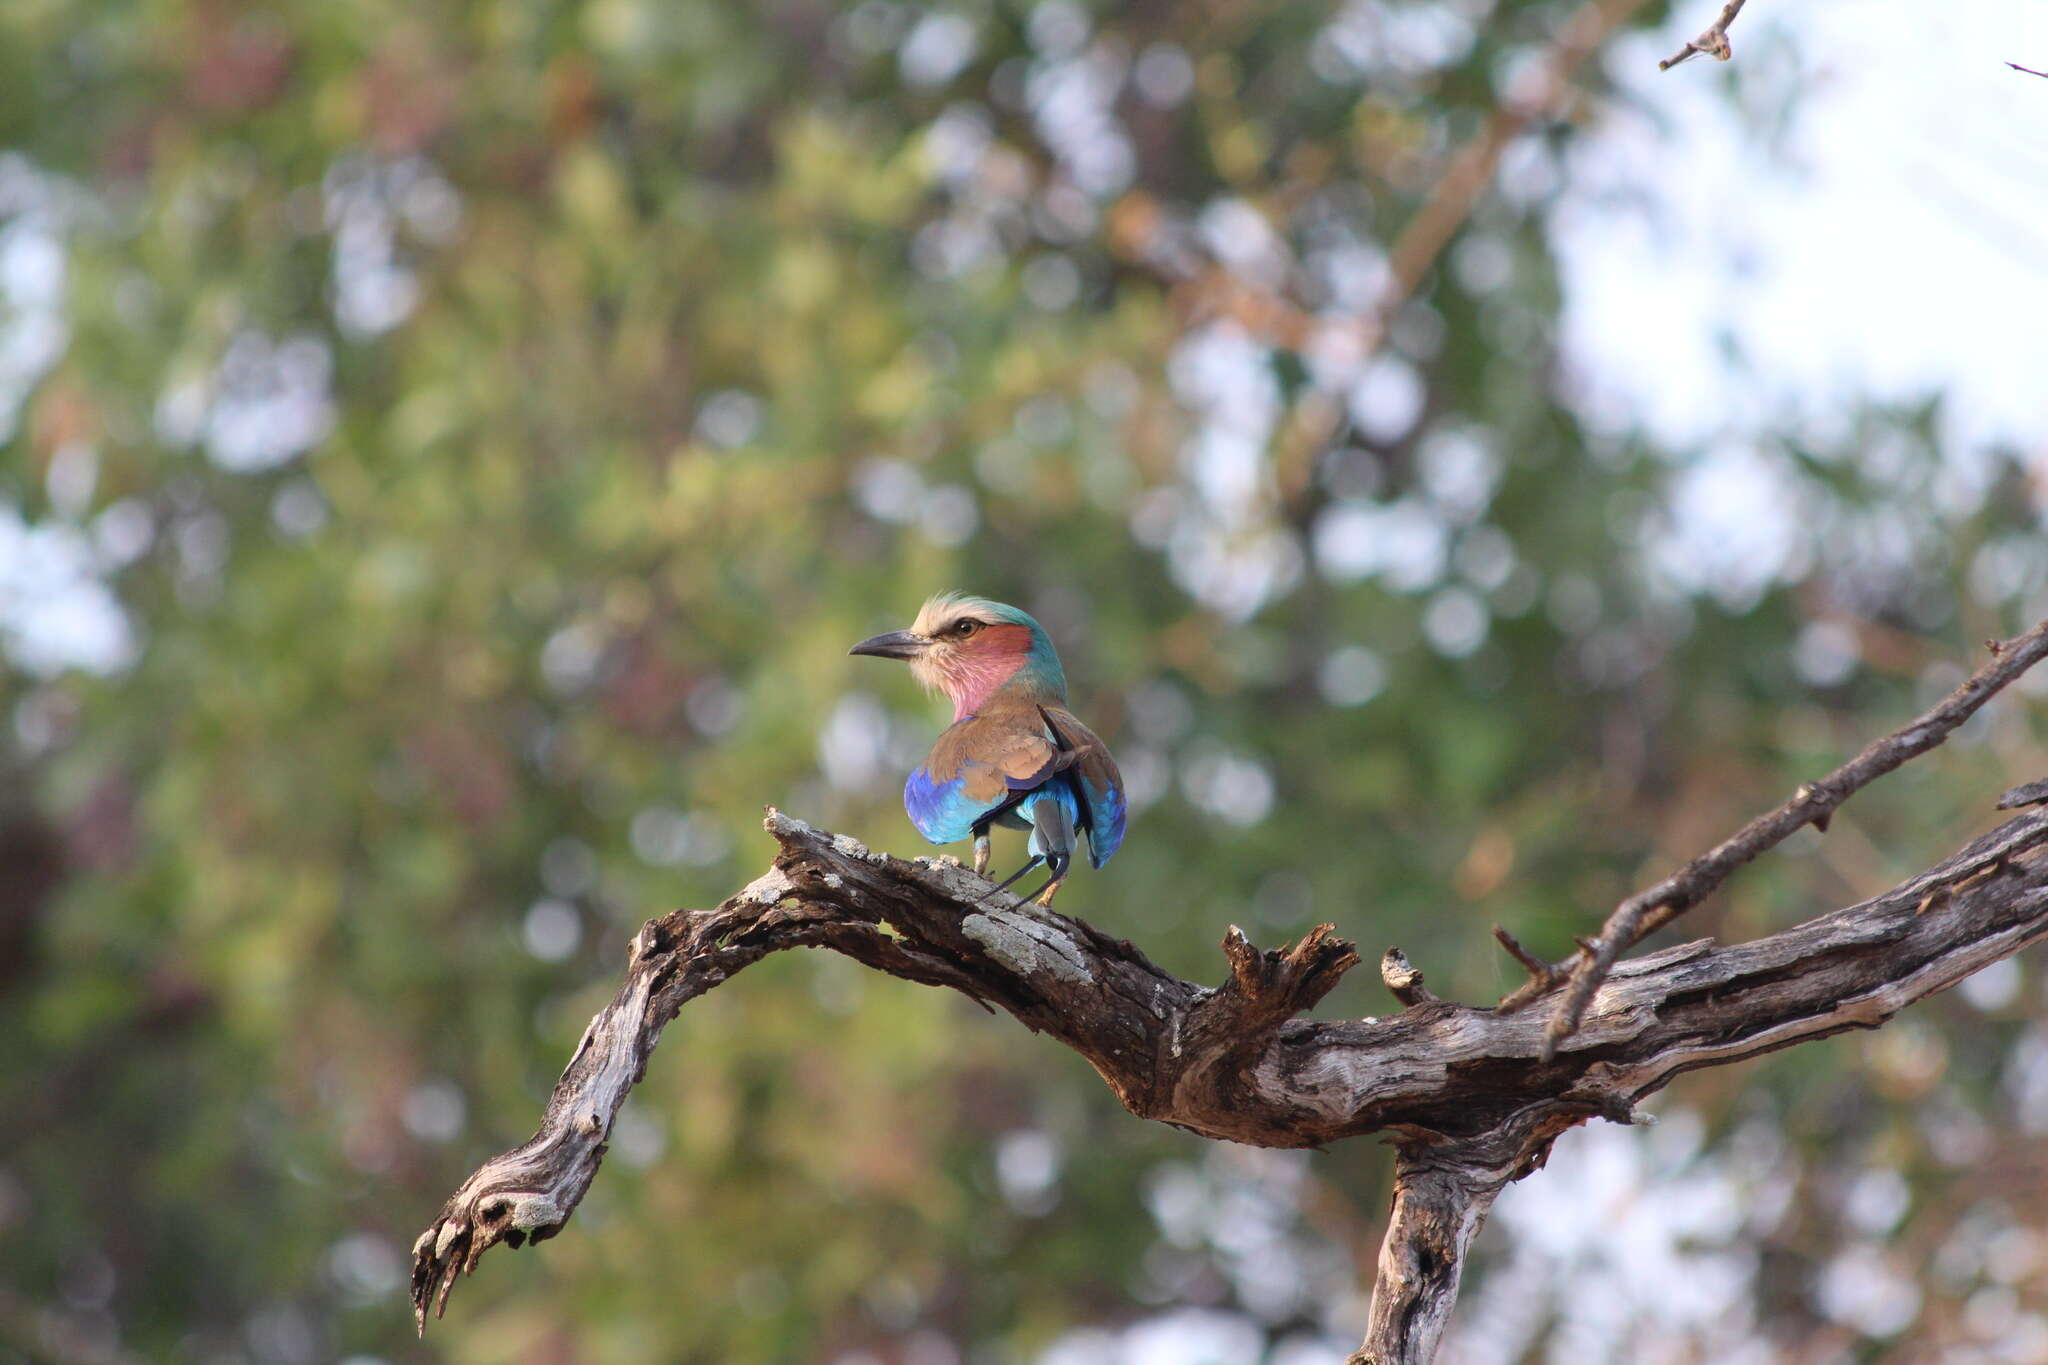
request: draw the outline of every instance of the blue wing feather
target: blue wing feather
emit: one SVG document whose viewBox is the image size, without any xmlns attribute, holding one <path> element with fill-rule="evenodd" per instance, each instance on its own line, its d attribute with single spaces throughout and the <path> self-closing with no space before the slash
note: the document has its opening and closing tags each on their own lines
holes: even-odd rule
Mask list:
<svg viewBox="0 0 2048 1365">
<path fill-rule="evenodd" d="M 1076 778 L 1088 807 L 1089 853 L 1091 866 L 1099 868 L 1115 854 L 1124 838 L 1127 818 L 1126 801 L 1119 782 L 1110 780 L 1099 785 L 1085 774 Z"/>
<path fill-rule="evenodd" d="M 957 776 L 945 782 L 938 782 L 921 766 L 911 773 L 904 786 L 905 809 L 915 827 L 932 843 L 941 845 L 967 839 L 975 825 L 1008 803 L 1007 799 L 990 802 L 977 800 L 967 794 L 965 776 Z"/>
<path fill-rule="evenodd" d="M 1071 791 L 1070 812 L 1076 824 L 1088 830 L 1090 865 L 1099 868 L 1113 856 L 1123 841 L 1128 815 L 1120 772 L 1104 743 L 1070 712 L 1058 707 L 1040 707 L 1049 730 L 1061 748 L 1080 751 L 1077 760 L 1064 772 L 1064 780 L 1056 784 Z"/>
</svg>

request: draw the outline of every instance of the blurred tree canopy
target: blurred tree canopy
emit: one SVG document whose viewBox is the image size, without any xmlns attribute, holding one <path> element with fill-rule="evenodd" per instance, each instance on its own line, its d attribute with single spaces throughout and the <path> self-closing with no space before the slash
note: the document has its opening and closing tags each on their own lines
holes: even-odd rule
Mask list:
<svg viewBox="0 0 2048 1365">
<path fill-rule="evenodd" d="M 1116 748 L 1135 793 L 1126 851 L 1061 903 L 1186 975 L 1214 979 L 1226 923 L 1270 944 L 1328 918 L 1372 952 L 1398 942 L 1445 993 L 1479 1000 L 1515 979 L 1484 933 L 1497 920 L 1553 955 L 1623 894 L 1950 683 L 1976 643 L 2043 612 L 2048 551 L 2020 452 L 1949 450 L 1934 399 L 1705 449 L 1664 449 L 1590 391 L 1557 344 L 1554 221 L 1602 90 L 1517 138 L 1458 239 L 1376 336 L 1390 242 L 1573 7 L 1455 0 L 1303 6 L 648 0 L 433 5 L 15 0 L 0 10 L 0 1155 L 0 1356 L 65 1361 L 1117 1361 L 1164 1331 L 1222 1361 L 1339 1359 L 1363 1310 L 1384 1162 L 1366 1146 L 1303 1159 L 1217 1148 L 1128 1118 L 1076 1060 L 964 1005 L 827 959 L 771 961 L 679 1020 L 576 1221 L 541 1253 L 493 1263 L 424 1346 L 413 1344 L 398 1282 L 407 1242 L 461 1172 L 522 1135 L 645 916 L 729 894 L 765 862 L 764 803 L 899 852 L 919 851 L 895 790 L 943 717 L 902 678 L 844 653 L 955 586 L 1026 605 L 1061 643 L 1079 708 Z M 1737 1193 L 1741 1215 L 1657 1235 L 1712 1244 L 1733 1297 L 1684 1322 L 1629 1308 L 1612 1341 L 1779 1344 L 1906 1353 L 1998 1321 L 2048 1337 L 2048 1261 L 1981 1251 L 2042 1230 L 1985 1171 L 2047 1156 L 2048 1076 L 2029 969 L 1878 1035 L 1700 1079 L 1645 1169 Z M 2013 703 L 1698 914 L 1691 931 L 1741 936 L 1865 894 L 1978 829 L 2002 784 L 2040 775 L 2039 725 Z M 1690 515 L 1724 470 L 1761 471 L 1754 537 L 1703 538 Z M 1497 1357 L 1567 1340 L 1565 1310 L 1542 1299 Z M 1857 1292 L 1945 1274 L 1893 1322 Z M 1362 973 L 1323 1007 L 1341 1015 L 1389 1009 Z M 1526 1253 L 1506 1212 L 1496 1262 Z"/>
</svg>

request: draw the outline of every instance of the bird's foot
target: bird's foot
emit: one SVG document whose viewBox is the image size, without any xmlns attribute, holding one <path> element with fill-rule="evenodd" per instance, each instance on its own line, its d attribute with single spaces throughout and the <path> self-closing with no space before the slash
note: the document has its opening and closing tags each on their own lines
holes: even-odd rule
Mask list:
<svg viewBox="0 0 2048 1365">
<path fill-rule="evenodd" d="M 986 877 L 992 851 L 990 839 L 985 835 L 980 835 L 975 838 L 973 848 L 973 871 L 978 876 Z"/>
</svg>

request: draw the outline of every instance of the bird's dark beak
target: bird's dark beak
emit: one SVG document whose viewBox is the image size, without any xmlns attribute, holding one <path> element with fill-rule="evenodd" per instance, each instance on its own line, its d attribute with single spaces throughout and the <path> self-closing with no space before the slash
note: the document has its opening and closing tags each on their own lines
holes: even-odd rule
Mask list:
<svg viewBox="0 0 2048 1365">
<path fill-rule="evenodd" d="M 916 657 L 924 651 L 928 643 L 924 638 L 910 631 L 895 631 L 870 638 L 857 644 L 849 651 L 849 655 L 868 655 L 891 659 L 908 660 Z"/>
</svg>

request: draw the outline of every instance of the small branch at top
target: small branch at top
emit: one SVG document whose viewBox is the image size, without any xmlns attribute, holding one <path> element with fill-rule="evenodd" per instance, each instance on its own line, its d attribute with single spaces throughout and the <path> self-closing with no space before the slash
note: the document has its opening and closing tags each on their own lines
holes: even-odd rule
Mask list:
<svg viewBox="0 0 2048 1365">
<path fill-rule="evenodd" d="M 1545 1061 L 1554 1056 L 1558 1045 L 1575 1031 L 1589 1002 L 1621 954 L 1711 894 L 1736 870 L 1809 824 L 1824 830 L 1834 810 L 1862 787 L 1941 743 L 2000 691 L 2048 654 L 2048 619 L 2024 634 L 1991 650 L 1992 659 L 1933 708 L 1902 729 L 1875 742 L 1819 782 L 1803 784 L 1784 805 L 1751 821 L 1734 835 L 1663 880 L 1619 904 L 1592 940 L 1579 940 L 1585 955 L 1572 972 L 1572 982 L 1546 1029 Z"/>
<path fill-rule="evenodd" d="M 1698 54 L 1705 53 L 1720 61 L 1729 61 L 1732 56 L 1732 48 L 1726 30 L 1740 12 L 1746 0 L 1728 0 L 1715 22 L 1673 56 L 1659 62 L 1659 71 L 1668 70 Z"/>
<path fill-rule="evenodd" d="M 2005 64 L 2016 71 L 2048 79 L 2048 71 L 2042 71 L 2029 68 L 2009 61 Z"/>
</svg>

